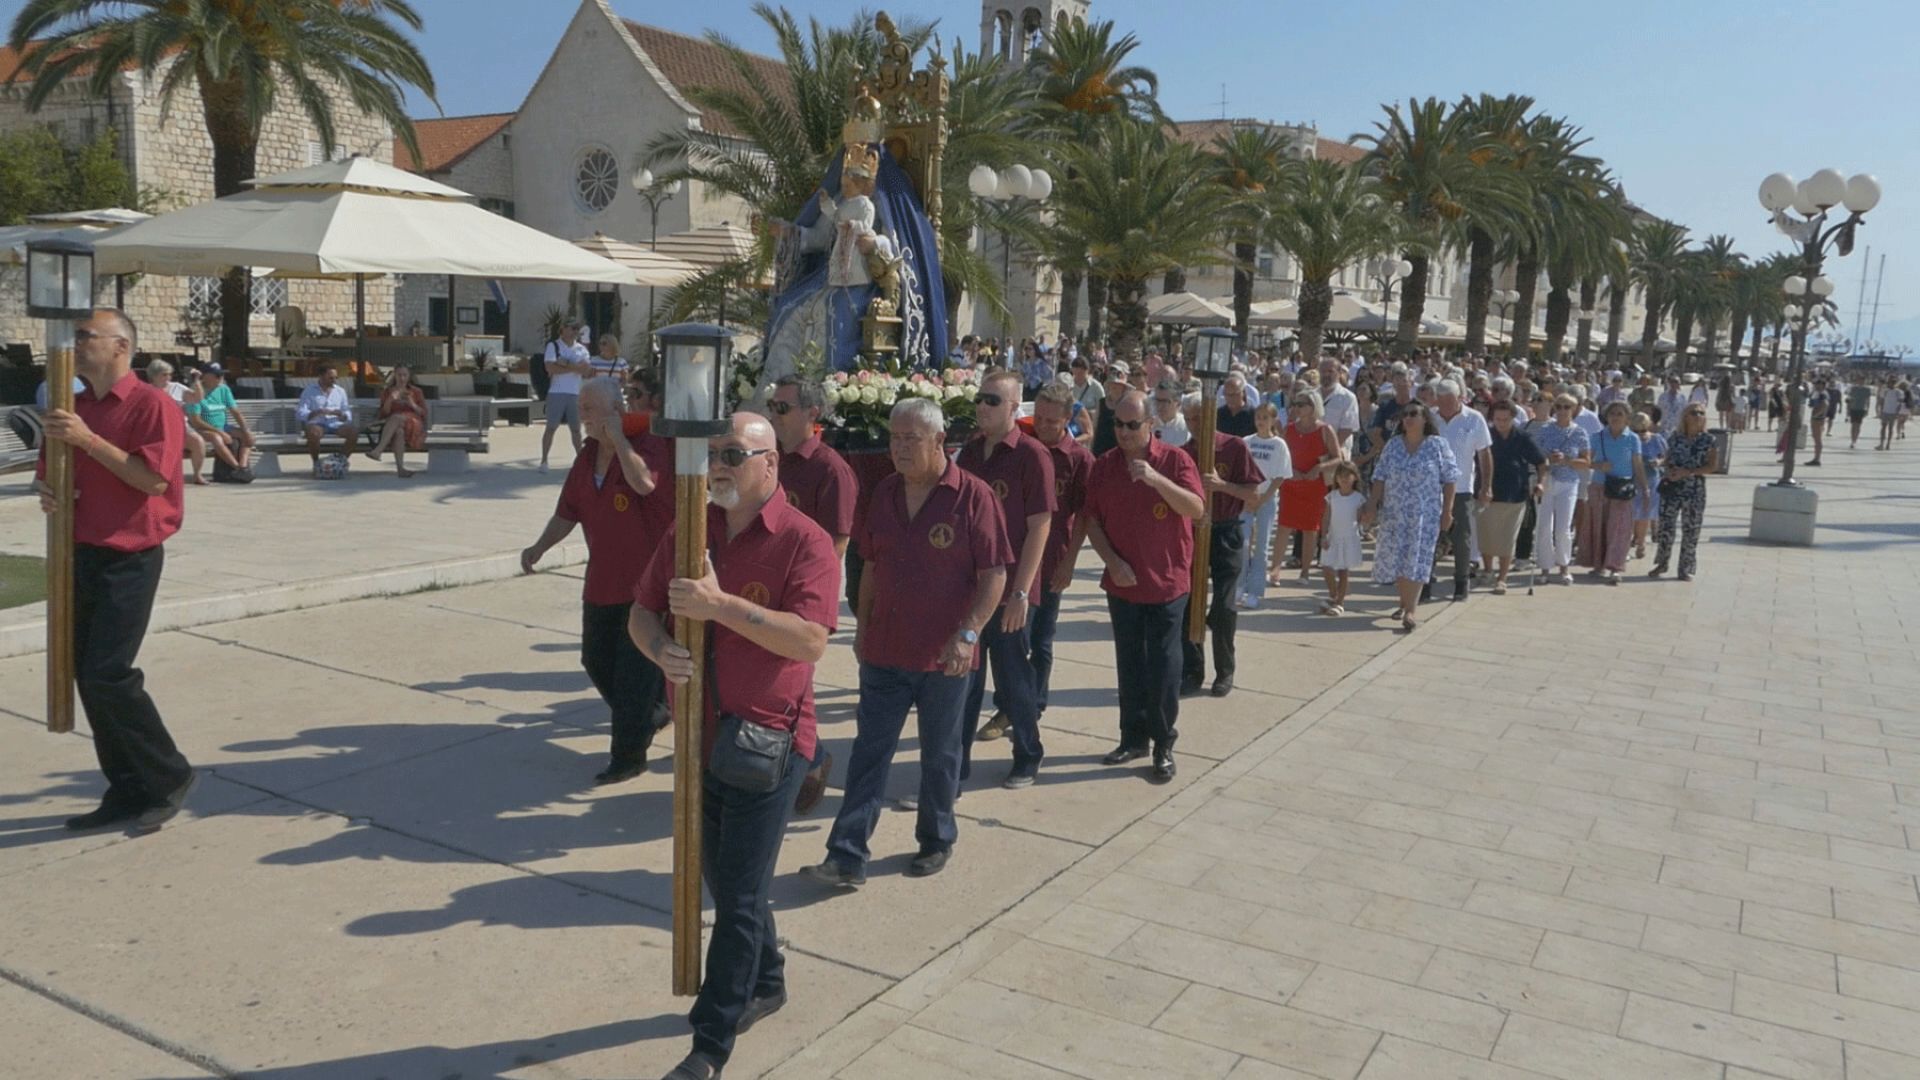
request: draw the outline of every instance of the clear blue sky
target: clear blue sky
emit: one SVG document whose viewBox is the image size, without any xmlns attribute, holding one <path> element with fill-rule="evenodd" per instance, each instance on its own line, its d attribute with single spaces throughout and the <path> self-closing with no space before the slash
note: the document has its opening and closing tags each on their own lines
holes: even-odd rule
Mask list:
<svg viewBox="0 0 1920 1080">
<path fill-rule="evenodd" d="M 1445 5 L 1411 0 L 1356 0 L 1335 4 L 1280 0 L 1094 0 L 1092 12 L 1141 38 L 1138 61 L 1159 73 L 1164 105 L 1177 118 L 1219 116 L 1223 87 L 1230 115 L 1317 123 L 1324 135 L 1340 139 L 1371 127 L 1383 101 L 1471 93 L 1524 93 L 1583 127 L 1635 200 L 1653 212 L 1688 225 L 1696 238 L 1729 232 L 1750 257 L 1782 249 L 1785 240 L 1769 227 L 1754 195 L 1761 177 L 1780 169 L 1802 178 L 1821 167 L 1875 173 L 1886 191 L 1851 258 L 1828 260 L 1847 334 L 1852 332 L 1866 245 L 1872 245 L 1873 274 L 1887 254 L 1878 336 L 1920 346 L 1920 128 L 1913 115 L 1915 56 L 1920 50 L 1920 0 L 1609 0 L 1479 0 Z M 538 73 L 576 6 L 572 0 L 414 0 L 428 22 L 424 43 L 447 115 L 513 110 Z M 746 0 L 713 0 L 692 4 L 613 0 L 620 15 L 691 34 L 717 28 L 751 48 L 771 52 L 771 40 Z M 896 15 L 940 19 L 943 36 L 978 45 L 979 8 L 971 3 L 910 0 L 883 5 Z M 791 0 L 790 9 L 834 23 L 850 19 L 854 4 Z"/>
</svg>

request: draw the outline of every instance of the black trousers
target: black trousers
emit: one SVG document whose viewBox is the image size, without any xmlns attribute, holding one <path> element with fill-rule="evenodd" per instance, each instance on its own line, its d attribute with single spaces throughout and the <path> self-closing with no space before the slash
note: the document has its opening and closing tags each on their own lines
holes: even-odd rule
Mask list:
<svg viewBox="0 0 1920 1080">
<path fill-rule="evenodd" d="M 147 629 L 165 558 L 162 545 L 131 554 L 87 545 L 75 545 L 75 665 L 78 694 L 93 735 L 94 748 L 108 787 L 104 801 L 120 806 L 147 807 L 177 790 L 189 778 L 191 766 L 176 746 L 144 685 L 144 675 L 135 663 Z"/>
<path fill-rule="evenodd" d="M 734 787 L 707 773 L 703 783 L 702 870 L 707 890 L 714 900 L 715 921 L 708 944 L 704 981 L 689 1015 L 695 1049 L 724 1062 L 731 1055 L 740 1018 L 750 1000 L 773 995 L 784 989 L 784 966 L 769 900 L 777 860 L 796 795 L 811 763 L 796 752 L 790 755 L 782 782 L 768 793 L 752 793 Z"/>
<path fill-rule="evenodd" d="M 627 629 L 631 604 L 602 605 L 583 604 L 582 664 L 591 682 L 610 708 L 612 732 L 611 761 L 613 765 L 643 764 L 655 730 L 654 717 L 664 692 L 664 677 L 659 668 L 637 649 Z"/>
<path fill-rule="evenodd" d="M 1176 739 L 1181 665 L 1180 643 L 1183 639 L 1187 607 L 1187 596 L 1162 604 L 1138 604 L 1107 596 L 1114 643 L 1119 697 L 1121 744 L 1130 748 L 1171 747 Z"/>
<path fill-rule="evenodd" d="M 1471 514 L 1478 509 L 1474 495 L 1455 493 L 1451 528 L 1441 535 L 1451 548 L 1454 576 L 1455 593 L 1467 592 L 1470 579 L 1471 547 Z M 1430 598 L 1434 579 L 1430 579 L 1422 589 L 1421 597 L 1423 601 Z"/>
<path fill-rule="evenodd" d="M 1214 651 L 1214 670 L 1217 678 L 1231 678 L 1236 670 L 1235 637 L 1237 630 L 1238 613 L 1233 603 L 1246 560 L 1247 524 L 1242 520 L 1213 523 L 1211 534 L 1209 573 L 1211 599 L 1206 618 Z M 1203 682 L 1206 666 L 1203 646 L 1190 640 L 1182 634 L 1183 680 L 1189 684 Z"/>
<path fill-rule="evenodd" d="M 858 553 L 854 544 L 849 542 L 844 561 L 845 568 L 844 581 L 846 593 L 845 597 L 849 610 L 853 612 L 857 619 L 859 589 L 864 565 L 864 561 Z"/>
</svg>

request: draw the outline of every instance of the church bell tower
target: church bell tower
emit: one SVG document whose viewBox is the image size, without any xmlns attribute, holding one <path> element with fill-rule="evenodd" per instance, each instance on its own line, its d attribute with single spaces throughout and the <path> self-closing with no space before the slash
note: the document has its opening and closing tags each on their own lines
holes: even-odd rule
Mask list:
<svg viewBox="0 0 1920 1080">
<path fill-rule="evenodd" d="M 1010 63 L 1022 64 L 1037 47 L 1045 30 L 1062 18 L 1085 26 L 1091 0 L 983 0 L 981 53 L 999 56 Z"/>
</svg>

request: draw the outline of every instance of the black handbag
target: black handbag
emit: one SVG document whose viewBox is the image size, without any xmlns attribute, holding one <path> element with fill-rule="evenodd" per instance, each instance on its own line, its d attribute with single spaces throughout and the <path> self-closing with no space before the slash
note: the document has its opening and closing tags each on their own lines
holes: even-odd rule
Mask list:
<svg viewBox="0 0 1920 1080">
<path fill-rule="evenodd" d="M 714 642 L 709 638 L 707 648 L 708 693 L 712 697 L 718 721 L 715 746 L 707 770 L 717 779 L 748 794 L 764 794 L 777 789 L 785 778 L 793 741 L 793 733 L 754 723 L 724 711 L 720 701 L 714 665 Z"/>
<path fill-rule="evenodd" d="M 1683 488 L 1684 480 L 1675 478 L 1663 478 L 1656 487 L 1657 493 L 1663 498 L 1677 497 Z"/>
<path fill-rule="evenodd" d="M 1604 497 L 1610 500 L 1627 501 L 1634 499 L 1637 493 L 1634 477 L 1620 477 L 1609 474 L 1604 477 Z M 1606 435 L 1604 431 L 1597 438 L 1604 454 Z M 1603 456 L 1601 460 L 1606 463 L 1607 459 Z"/>
</svg>

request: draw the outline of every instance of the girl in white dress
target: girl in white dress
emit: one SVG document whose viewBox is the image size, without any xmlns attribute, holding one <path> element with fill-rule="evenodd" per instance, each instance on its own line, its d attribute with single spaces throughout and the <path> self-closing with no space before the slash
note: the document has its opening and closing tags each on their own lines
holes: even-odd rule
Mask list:
<svg viewBox="0 0 1920 1080">
<path fill-rule="evenodd" d="M 1367 498 L 1358 491 L 1360 476 L 1357 467 L 1348 461 L 1340 461 L 1333 467 L 1332 480 L 1335 489 L 1328 495 L 1322 530 L 1324 541 L 1321 564 L 1328 589 L 1328 597 L 1321 607 L 1321 613 L 1335 616 L 1344 614 L 1344 602 L 1348 594 L 1350 573 L 1360 567 L 1363 557 L 1359 517 Z"/>
</svg>

